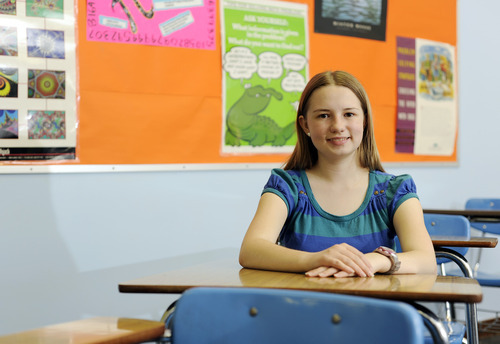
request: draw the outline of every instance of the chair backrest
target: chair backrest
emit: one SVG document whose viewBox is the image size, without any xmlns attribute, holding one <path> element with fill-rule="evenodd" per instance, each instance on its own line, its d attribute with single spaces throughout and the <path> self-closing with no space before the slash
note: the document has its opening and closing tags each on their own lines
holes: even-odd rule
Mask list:
<svg viewBox="0 0 500 344">
<path fill-rule="evenodd" d="M 500 198 L 472 198 L 466 201 L 465 209 L 470 210 L 500 210 Z M 474 220 L 476 221 L 471 221 L 471 226 L 475 229 L 485 232 L 500 235 L 500 222 L 485 222 Z"/>
<path fill-rule="evenodd" d="M 463 216 L 459 215 L 431 214 L 424 212 L 424 221 L 427 229 L 430 236 L 457 236 L 470 238 L 470 223 L 468 219 Z M 468 251 L 469 247 L 446 247 L 464 256 Z M 449 262 L 449 259 L 439 258 L 437 261 L 438 264 Z"/>
<path fill-rule="evenodd" d="M 427 212 L 424 216 L 424 221 L 427 229 L 430 236 L 456 236 L 470 238 L 470 222 L 466 217 L 459 215 L 433 214 L 428 214 Z M 463 255 L 467 253 L 469 247 L 448 247 Z"/>
<path fill-rule="evenodd" d="M 430 236 L 457 236 L 470 238 L 470 223 L 464 216 L 456 215 L 434 214 L 424 213 L 424 222 Z M 468 252 L 468 247 L 446 247 L 459 253 L 464 256 Z M 450 260 L 443 258 L 439 258 L 437 261 L 438 264 L 446 263 Z M 396 241 L 397 251 L 401 253 L 401 247 L 398 237 Z"/>
<path fill-rule="evenodd" d="M 195 343 L 217 344 L 232 343 L 244 344 L 249 343 L 269 344 L 292 343 L 388 343 L 423 343 L 424 324 L 422 318 L 414 308 L 402 302 L 347 295 L 318 292 L 276 289 L 251 288 L 192 288 L 184 293 L 177 303 L 172 322 L 172 343 L 186 344 Z"/>
</svg>

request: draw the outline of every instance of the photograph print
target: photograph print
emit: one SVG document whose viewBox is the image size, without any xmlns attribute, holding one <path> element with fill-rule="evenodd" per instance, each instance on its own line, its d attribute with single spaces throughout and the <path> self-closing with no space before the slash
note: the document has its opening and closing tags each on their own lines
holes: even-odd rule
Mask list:
<svg viewBox="0 0 500 344">
<path fill-rule="evenodd" d="M 315 0 L 315 19 L 314 28 L 315 32 L 320 33 L 339 35 L 385 41 L 386 32 L 387 0 Z"/>
</svg>

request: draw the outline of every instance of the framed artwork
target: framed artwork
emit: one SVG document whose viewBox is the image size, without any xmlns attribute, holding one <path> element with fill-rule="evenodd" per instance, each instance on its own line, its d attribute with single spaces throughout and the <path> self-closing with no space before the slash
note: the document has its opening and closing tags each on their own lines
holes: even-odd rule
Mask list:
<svg viewBox="0 0 500 344">
<path fill-rule="evenodd" d="M 386 33 L 387 0 L 315 0 L 315 19 L 314 28 L 315 32 L 320 33 L 349 36 L 384 41 L 386 40 Z"/>
</svg>

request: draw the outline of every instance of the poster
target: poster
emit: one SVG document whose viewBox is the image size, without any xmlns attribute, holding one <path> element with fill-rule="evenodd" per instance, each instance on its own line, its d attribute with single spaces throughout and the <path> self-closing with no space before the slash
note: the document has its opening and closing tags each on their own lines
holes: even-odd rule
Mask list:
<svg viewBox="0 0 500 344">
<path fill-rule="evenodd" d="M 215 50 L 216 0 L 110 0 L 106 1 L 98 0 L 87 0 L 87 40 L 92 41 L 112 42 L 198 49 Z"/>
<path fill-rule="evenodd" d="M 4 162 L 44 160 L 76 160 L 77 116 L 77 96 L 75 23 L 74 4 L 73 0 L 61 0 L 47 1 L 27 0 L 23 2 L 12 0 L 0 0 L 0 163 Z"/>
<path fill-rule="evenodd" d="M 308 79 L 308 63 L 307 6 L 303 4 L 291 3 L 280 1 L 259 1 L 223 0 L 221 9 L 222 53 L 223 108 L 222 153 L 287 153 L 292 151 L 296 141 L 295 124 L 298 101 Z"/>
<path fill-rule="evenodd" d="M 397 37 L 397 83 L 398 87 L 397 106 L 397 117 L 396 140 L 395 148 L 396 152 L 413 154 L 414 150 L 416 109 L 416 64 L 415 39 L 403 37 Z"/>
<path fill-rule="evenodd" d="M 448 156 L 454 153 L 458 122 L 455 49 L 452 45 L 428 40 L 398 37 L 397 42 L 398 86 L 398 98 L 396 140 L 396 152 L 409 153 L 419 155 L 437 155 Z"/>
<path fill-rule="evenodd" d="M 314 30 L 318 33 L 322 33 L 340 35 L 385 41 L 386 34 L 387 0 L 315 0 L 315 17 Z"/>
</svg>

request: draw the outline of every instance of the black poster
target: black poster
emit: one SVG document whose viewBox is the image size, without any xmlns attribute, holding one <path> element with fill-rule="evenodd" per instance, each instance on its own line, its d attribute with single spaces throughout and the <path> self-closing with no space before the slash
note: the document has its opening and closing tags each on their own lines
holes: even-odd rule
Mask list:
<svg viewBox="0 0 500 344">
<path fill-rule="evenodd" d="M 387 0 L 315 0 L 315 21 L 314 28 L 315 32 L 320 33 L 357 37 L 376 40 L 385 41 L 386 33 Z"/>
</svg>

